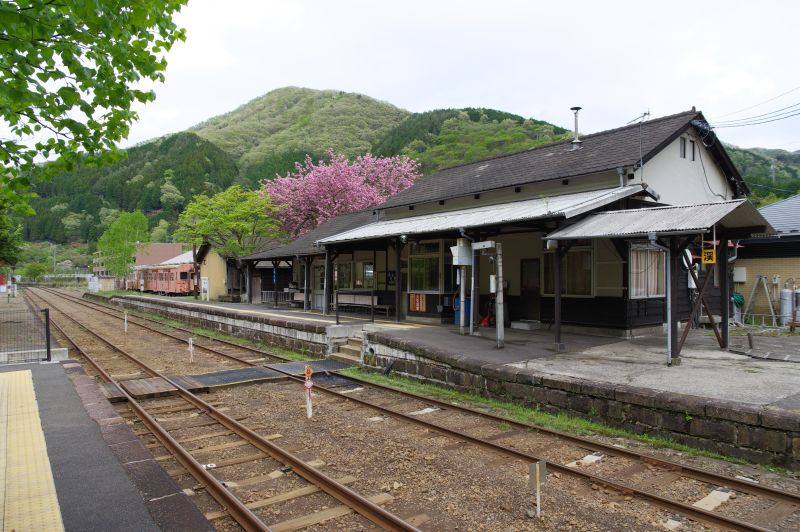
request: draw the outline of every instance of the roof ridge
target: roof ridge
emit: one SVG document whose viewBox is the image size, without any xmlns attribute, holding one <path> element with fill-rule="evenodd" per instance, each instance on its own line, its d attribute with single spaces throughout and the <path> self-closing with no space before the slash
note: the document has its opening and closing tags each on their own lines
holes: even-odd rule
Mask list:
<svg viewBox="0 0 800 532">
<path fill-rule="evenodd" d="M 442 168 L 437 171 L 434 175 L 443 172 L 443 171 L 475 164 L 504 158 L 535 151 L 542 149 L 549 148 L 563 144 L 568 144 L 572 142 L 572 138 L 564 140 L 548 143 L 518 151 L 501 154 L 474 161 L 463 163 Z M 612 133 L 631 128 L 638 127 L 640 123 L 636 123 L 579 136 L 582 139 L 591 138 L 606 134 Z M 697 111 L 689 110 L 644 121 L 648 124 L 654 123 L 674 118 L 684 114 L 687 115 L 700 115 L 702 111 Z"/>
<path fill-rule="evenodd" d="M 714 201 L 694 204 L 674 205 L 663 205 L 651 207 L 641 207 L 637 209 L 621 209 L 610 211 L 601 211 L 596 214 L 607 214 L 621 212 L 627 212 L 639 210 L 658 210 L 673 209 L 711 205 L 715 205 L 731 203 L 738 203 L 748 201 L 744 199 L 732 199 L 728 200 L 713 202 Z"/>
<path fill-rule="evenodd" d="M 784 198 L 780 200 L 763 206 L 758 209 L 759 210 L 778 205 L 787 201 L 792 200 L 799 198 L 800 198 L 800 194 L 796 194 L 787 198 Z"/>
</svg>

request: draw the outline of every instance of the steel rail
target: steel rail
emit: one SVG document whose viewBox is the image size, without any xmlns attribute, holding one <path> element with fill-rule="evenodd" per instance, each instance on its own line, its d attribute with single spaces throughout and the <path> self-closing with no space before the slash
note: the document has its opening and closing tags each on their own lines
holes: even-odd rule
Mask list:
<svg viewBox="0 0 800 532">
<path fill-rule="evenodd" d="M 763 496 L 800 506 L 800 495 L 703 470 L 692 466 L 630 450 L 617 447 L 593 440 L 533 424 L 521 422 L 510 418 L 486 412 L 409 392 L 389 386 L 375 383 L 356 377 L 336 374 L 339 377 L 380 389 L 443 408 L 479 416 L 485 419 L 505 423 L 524 430 L 532 429 L 568 441 L 592 451 L 601 451 L 611 455 L 635 459 L 678 472 L 689 478 L 712 484 L 725 486 L 746 493 Z M 208 338 L 214 341 L 263 355 L 271 356 L 283 360 L 288 359 L 253 347 L 239 344 L 163 323 L 149 318 L 137 316 L 141 319 Z M 70 296 L 62 295 L 92 309 L 96 305 L 105 307 L 102 303 L 89 302 Z M 339 394 L 342 399 L 358 401 L 365 405 L 375 407 L 371 404 L 347 395 Z M 303 381 L 286 372 L 275 369 L 299 382 Z M 140 326 L 158 333 L 167 334 L 161 331 L 140 324 Z M 317 389 L 327 390 L 333 393 L 339 393 L 318 385 Z M 211 348 L 206 347 L 208 351 L 220 353 Z M 100 313 L 105 311 L 97 309 Z"/>
<path fill-rule="evenodd" d="M 237 497 L 226 487 L 210 473 L 187 451 L 131 396 L 101 366 L 86 350 L 79 346 L 75 339 L 54 321 L 50 321 L 54 326 L 95 369 L 104 381 L 117 387 L 125 397 L 137 416 L 156 438 L 196 480 L 204 485 L 210 494 L 241 527 L 248 531 L 270 531 L 269 527 L 262 521 Z M 44 299 L 40 298 L 43 302 L 47 303 Z"/>
<path fill-rule="evenodd" d="M 391 387 L 371 383 L 357 378 L 345 377 L 353 381 L 384 389 L 417 400 L 448 409 L 461 411 L 495 421 L 509 423 L 519 428 L 536 430 L 572 442 L 591 450 L 601 450 L 610 454 L 638 460 L 681 472 L 685 476 L 713 485 L 734 486 L 740 491 L 800 505 L 800 496 L 771 488 L 712 473 L 664 459 L 656 458 L 629 450 L 617 448 L 609 445 L 530 424 L 522 423 L 514 420 L 437 400 L 423 397 Z M 452 437 L 457 437 L 508 454 L 509 450 L 519 453 L 519 451 L 434 424 L 376 405 L 349 395 L 342 394 L 326 387 L 318 386 L 318 390 L 427 428 L 440 431 Z M 645 498 L 648 496 L 661 497 L 604 477 L 597 476 L 589 480 Z M 696 518 L 708 521 L 712 518 L 722 518 L 724 522 L 715 521 L 715 524 L 730 526 L 742 525 L 748 527 L 747 523 L 730 519 L 715 513 L 701 510 L 705 514 Z M 680 506 L 670 508 L 685 514 L 700 510 L 691 506 L 665 498 L 660 498 Z M 564 472 L 578 476 L 592 475 L 567 467 Z M 527 460 L 539 460 L 539 458 L 526 453 L 512 455 Z M 243 349 L 264 354 L 270 354 L 257 349 L 228 342 Z M 300 383 L 305 382 L 286 371 L 275 370 Z M 78 304 L 94 308 L 79 298 L 74 298 Z M 551 462 L 551 468 L 565 467 Z M 759 528 L 742 528 L 746 530 L 759 530 Z"/>
<path fill-rule="evenodd" d="M 330 495 L 382 528 L 388 530 L 416 531 L 416 528 L 402 519 L 335 480 L 269 441 L 190 392 L 176 382 L 161 374 L 102 335 L 90 329 L 51 303 L 61 314 L 85 329 L 91 334 L 113 348 L 139 366 L 150 375 L 161 378 L 177 389 L 178 394 L 224 426 L 245 439 L 257 448 L 290 467 L 298 474 Z"/>
</svg>

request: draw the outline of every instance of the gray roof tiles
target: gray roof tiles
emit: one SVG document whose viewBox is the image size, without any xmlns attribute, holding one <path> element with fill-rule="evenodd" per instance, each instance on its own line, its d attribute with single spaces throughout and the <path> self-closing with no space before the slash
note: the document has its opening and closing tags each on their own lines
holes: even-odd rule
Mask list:
<svg viewBox="0 0 800 532">
<path fill-rule="evenodd" d="M 779 233 L 796 233 L 800 232 L 800 195 L 796 195 L 789 198 L 764 206 L 759 209 L 761 213 Z"/>
<path fill-rule="evenodd" d="M 668 142 L 688 128 L 692 120 L 703 119 L 701 112 L 688 111 L 643 122 L 641 126 L 637 124 L 583 136 L 581 149 L 572 151 L 571 140 L 538 147 L 524 151 L 443 169 L 435 174 L 421 178 L 411 187 L 395 195 L 377 208 L 388 208 L 438 200 L 541 181 L 584 175 L 612 170 L 621 166 L 629 167 L 637 163 L 641 154 L 645 162 Z"/>
</svg>

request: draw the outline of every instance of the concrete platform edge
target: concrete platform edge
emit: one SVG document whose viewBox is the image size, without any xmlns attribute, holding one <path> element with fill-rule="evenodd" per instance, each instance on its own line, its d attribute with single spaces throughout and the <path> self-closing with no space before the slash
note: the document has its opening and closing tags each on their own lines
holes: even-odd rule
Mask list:
<svg viewBox="0 0 800 532">
<path fill-rule="evenodd" d="M 330 341 L 326 325 L 311 324 L 304 321 L 280 319 L 227 309 L 213 308 L 181 301 L 168 301 L 151 297 L 135 296 L 114 296 L 110 299 L 87 293 L 83 297 L 88 300 L 106 303 L 117 303 L 124 307 L 152 313 L 171 319 L 241 337 L 263 341 L 267 343 L 322 357 L 331 350 Z"/>
<path fill-rule="evenodd" d="M 757 463 L 777 464 L 791 468 L 800 468 L 800 414 L 776 408 L 763 408 L 744 403 L 610 383 L 598 382 L 510 367 L 504 364 L 488 364 L 464 357 L 457 353 L 397 338 L 382 332 L 366 333 L 364 367 L 382 370 L 391 365 L 392 370 L 401 375 L 442 385 L 446 387 L 524 403 L 551 413 L 561 412 L 609 424 L 637 433 L 665 437 L 686 445 L 716 452 Z"/>
<path fill-rule="evenodd" d="M 203 514 L 165 471 L 104 396 L 102 392 L 91 377 L 87 376 L 77 360 L 66 360 L 61 363 L 67 375 L 70 379 L 87 413 L 98 425 L 103 439 L 119 461 L 131 481 L 142 497 L 144 505 L 158 528 L 165 531 L 190 530 L 213 530 L 213 526 L 206 520 Z"/>
</svg>

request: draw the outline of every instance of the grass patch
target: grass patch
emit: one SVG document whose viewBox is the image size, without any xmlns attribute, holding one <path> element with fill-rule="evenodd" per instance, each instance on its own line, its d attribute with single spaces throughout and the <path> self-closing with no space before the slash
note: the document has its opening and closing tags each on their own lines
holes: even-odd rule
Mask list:
<svg viewBox="0 0 800 532">
<path fill-rule="evenodd" d="M 581 436 L 601 436 L 627 439 L 643 443 L 653 448 L 670 449 L 684 453 L 690 456 L 711 458 L 738 464 L 750 464 L 743 460 L 714 452 L 688 446 L 667 438 L 635 433 L 600 423 L 564 414 L 553 414 L 515 403 L 485 397 L 475 393 L 462 392 L 394 375 L 386 375 L 362 370 L 358 368 L 349 368 L 339 372 L 346 375 L 420 395 L 465 406 L 511 419 L 511 420 Z M 760 467 L 771 472 L 791 477 L 799 477 L 800 473 L 782 467 L 761 465 Z M 508 430 L 503 428 L 504 422 L 500 423 L 501 430 Z"/>
</svg>

